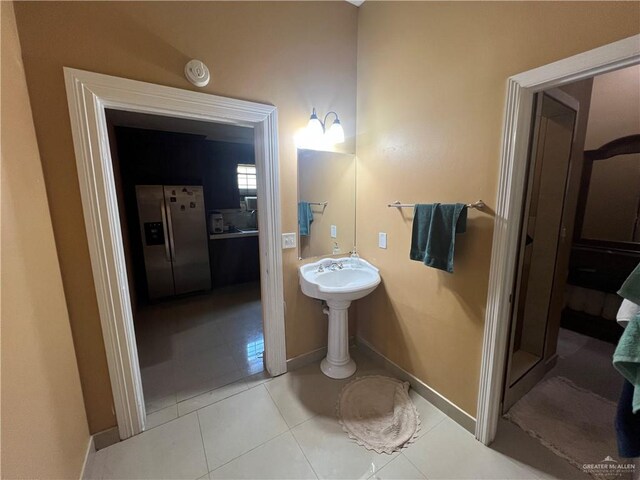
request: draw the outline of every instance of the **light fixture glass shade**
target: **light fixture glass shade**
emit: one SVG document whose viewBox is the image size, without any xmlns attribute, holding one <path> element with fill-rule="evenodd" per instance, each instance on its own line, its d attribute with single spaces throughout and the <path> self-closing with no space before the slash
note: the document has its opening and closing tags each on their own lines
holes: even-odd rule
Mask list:
<svg viewBox="0 0 640 480">
<path fill-rule="evenodd" d="M 317 116 L 315 109 L 314 108 L 306 129 L 306 133 L 309 141 L 321 141 L 324 131 L 323 125 Z"/>
<path fill-rule="evenodd" d="M 327 134 L 329 138 L 330 143 L 334 144 L 343 143 L 345 139 L 344 131 L 340 122 L 337 118 L 331 126 Z"/>
</svg>

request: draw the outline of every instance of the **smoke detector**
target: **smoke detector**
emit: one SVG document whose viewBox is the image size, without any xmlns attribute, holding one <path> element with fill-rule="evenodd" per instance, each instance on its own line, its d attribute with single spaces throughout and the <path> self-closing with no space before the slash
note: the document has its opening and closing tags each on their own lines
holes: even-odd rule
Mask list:
<svg viewBox="0 0 640 480">
<path fill-rule="evenodd" d="M 210 74 L 209 70 L 205 64 L 201 61 L 196 59 L 191 59 L 185 66 L 185 70 L 184 70 L 186 78 L 194 85 L 198 87 L 204 87 L 209 83 L 210 79 Z"/>
</svg>

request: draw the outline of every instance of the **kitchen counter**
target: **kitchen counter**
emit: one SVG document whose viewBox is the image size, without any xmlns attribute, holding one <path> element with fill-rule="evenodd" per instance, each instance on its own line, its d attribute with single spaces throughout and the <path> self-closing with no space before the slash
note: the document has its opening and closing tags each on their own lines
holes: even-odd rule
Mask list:
<svg viewBox="0 0 640 480">
<path fill-rule="evenodd" d="M 240 231 L 223 233 L 219 234 L 210 234 L 209 237 L 210 240 L 231 239 L 235 238 L 256 237 L 260 234 L 258 230 L 246 230 L 244 231 Z"/>
</svg>

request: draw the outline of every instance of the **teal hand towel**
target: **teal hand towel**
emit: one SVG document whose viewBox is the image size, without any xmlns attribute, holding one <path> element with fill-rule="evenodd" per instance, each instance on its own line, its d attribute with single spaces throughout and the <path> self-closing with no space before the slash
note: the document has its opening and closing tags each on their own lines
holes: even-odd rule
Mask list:
<svg viewBox="0 0 640 480">
<path fill-rule="evenodd" d="M 628 278 L 627 278 L 618 292 L 619 295 L 628 300 L 640 306 L 640 264 L 638 264 Z"/>
<path fill-rule="evenodd" d="M 634 387 L 634 391 L 632 401 L 632 410 L 635 415 L 640 411 L 640 315 L 637 316 L 630 320 L 620 339 L 613 356 L 613 365 Z"/>
<path fill-rule="evenodd" d="M 637 315 L 630 320 L 621 337 L 613 357 L 613 363 L 615 367 L 634 387 L 634 391 L 632 403 L 632 409 L 634 414 L 640 412 L 640 315 Z M 622 297 L 636 304 L 640 304 L 640 263 L 625 281 L 618 293 Z"/>
<path fill-rule="evenodd" d="M 410 255 L 411 260 L 421 261 L 428 266 L 453 273 L 455 242 L 455 235 L 466 232 L 467 207 L 463 204 L 419 204 L 415 204 Z"/>
<path fill-rule="evenodd" d="M 301 236 L 308 236 L 310 233 L 310 227 L 313 220 L 313 215 L 310 204 L 307 202 L 302 201 L 298 203 L 298 212 L 299 234 Z"/>
</svg>

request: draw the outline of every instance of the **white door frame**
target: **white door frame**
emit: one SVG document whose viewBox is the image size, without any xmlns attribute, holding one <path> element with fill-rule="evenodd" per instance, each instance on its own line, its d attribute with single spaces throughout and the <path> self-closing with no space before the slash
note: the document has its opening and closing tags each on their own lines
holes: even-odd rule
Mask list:
<svg viewBox="0 0 640 480">
<path fill-rule="evenodd" d="M 510 321 L 510 296 L 512 292 L 516 266 L 522 206 L 525 192 L 525 181 L 534 94 L 540 91 L 591 77 L 595 75 L 640 63 L 640 35 L 636 35 L 523 73 L 509 78 L 507 92 L 500 167 L 486 313 L 476 423 L 476 439 L 489 446 L 495 436 L 499 418 Z"/>
<path fill-rule="evenodd" d="M 274 376 L 287 372 L 286 360 L 279 183 L 277 110 L 274 106 L 222 97 L 73 69 L 64 67 L 64 72 L 83 209 L 101 323 L 120 438 L 124 439 L 144 431 L 145 410 L 124 254 L 105 112 L 106 108 L 252 127 L 254 131 L 256 163 L 261 212 L 259 223 L 261 294 L 264 316 L 265 362 L 268 372 Z"/>
</svg>

